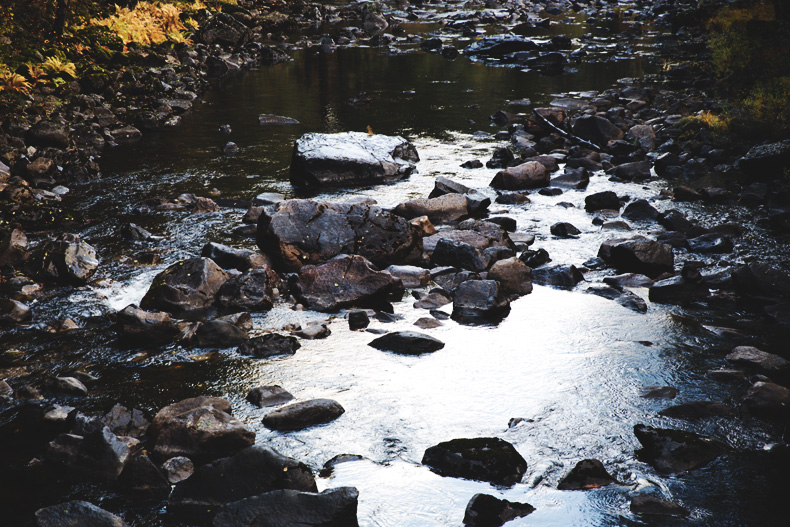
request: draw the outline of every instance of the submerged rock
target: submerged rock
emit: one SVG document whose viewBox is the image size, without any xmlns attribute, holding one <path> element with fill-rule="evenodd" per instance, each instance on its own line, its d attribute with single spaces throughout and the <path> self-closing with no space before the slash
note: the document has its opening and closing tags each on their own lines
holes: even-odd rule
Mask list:
<svg viewBox="0 0 790 527">
<path fill-rule="evenodd" d="M 334 204 L 309 200 L 290 200 L 278 204 L 260 216 L 258 226 L 257 243 L 263 253 L 271 257 L 276 265 L 287 271 L 298 271 L 303 265 L 323 263 L 341 254 L 359 254 L 381 268 L 397 264 L 416 264 L 420 261 L 422 250 L 422 237 L 420 231 L 403 218 L 372 205 L 352 204 Z"/>
<path fill-rule="evenodd" d="M 445 344 L 436 338 L 421 333 L 410 331 L 398 331 L 400 332 L 389 333 L 375 339 L 368 344 L 370 346 L 380 350 L 390 351 L 398 354 L 417 355 L 433 352 L 438 350 L 444 348 Z"/>
<path fill-rule="evenodd" d="M 35 514 L 36 527 L 127 527 L 126 523 L 118 516 L 85 501 L 73 500 L 37 510 Z"/>
<path fill-rule="evenodd" d="M 285 431 L 301 430 L 305 428 L 330 422 L 341 416 L 345 411 L 343 407 L 334 400 L 326 399 L 316 399 L 296 403 L 280 408 L 266 415 L 263 419 L 263 423 L 266 427 L 274 430 Z"/>
<path fill-rule="evenodd" d="M 369 184 L 394 181 L 408 177 L 415 169 L 414 163 L 420 159 L 413 144 L 398 136 L 372 135 L 360 132 L 346 132 L 334 134 L 324 134 L 314 133 L 306 134 L 295 142 L 290 171 L 290 182 L 296 186 L 351 185 Z"/>
<path fill-rule="evenodd" d="M 560 490 L 584 490 L 597 488 L 614 483 L 618 483 L 616 479 L 608 473 L 601 462 L 595 459 L 586 459 L 577 463 L 573 469 L 560 481 L 557 488 Z"/>
<path fill-rule="evenodd" d="M 402 282 L 388 273 L 374 270 L 371 263 L 362 256 L 341 255 L 322 265 L 303 269 L 296 282 L 294 294 L 298 300 L 313 309 L 329 312 L 352 306 L 378 308 L 391 299 L 402 295 L 404 291 Z"/>
<path fill-rule="evenodd" d="M 280 489 L 290 489 L 308 492 L 317 492 L 316 484 L 311 470 L 305 465 L 265 447 L 251 446 L 230 457 L 219 459 L 210 464 L 199 467 L 193 475 L 177 484 L 170 495 L 168 503 L 168 511 L 179 517 L 201 524 L 208 524 L 221 506 L 230 503 Z"/>
<path fill-rule="evenodd" d="M 228 504 L 222 507 L 214 519 L 212 527 L 357 527 L 358 490 L 352 487 L 341 487 L 326 490 L 320 493 L 311 493 L 294 490 L 275 490 Z"/>
<path fill-rule="evenodd" d="M 165 459 L 176 456 L 185 456 L 198 462 L 211 460 L 231 455 L 253 444 L 255 439 L 255 433 L 249 430 L 239 421 L 231 415 L 231 405 L 226 399 L 202 396 L 183 400 L 160 410 L 154 418 L 149 429 L 149 435 L 153 444 L 152 453 L 160 458 Z"/>
<path fill-rule="evenodd" d="M 464 527 L 498 527 L 514 519 L 526 516 L 535 511 L 534 507 L 527 503 L 519 503 L 497 498 L 493 496 L 485 494 L 475 494 L 466 507 L 463 523 Z"/>
<path fill-rule="evenodd" d="M 648 494 L 641 494 L 634 497 L 631 502 L 630 507 L 631 512 L 638 515 L 653 516 L 676 517 L 683 517 L 689 515 L 689 511 L 685 508 L 675 503 L 657 498 Z"/>
<path fill-rule="evenodd" d="M 422 462 L 440 475 L 485 481 L 496 484 L 510 486 L 520 481 L 527 469 L 527 463 L 511 444 L 499 438 L 472 438 L 470 439 L 456 439 L 438 444 L 427 449 L 424 455 Z"/>
<path fill-rule="evenodd" d="M 712 417 L 724 417 L 733 415 L 735 412 L 731 407 L 722 402 L 716 401 L 691 401 L 666 408 L 658 412 L 661 416 L 674 418 L 691 420 Z"/>
<path fill-rule="evenodd" d="M 634 432 L 643 447 L 635 452 L 638 459 L 651 465 L 661 473 L 678 473 L 702 467 L 729 451 L 727 446 L 715 440 L 692 433 L 680 430 L 655 428 L 638 423 L 634 428 Z"/>
</svg>

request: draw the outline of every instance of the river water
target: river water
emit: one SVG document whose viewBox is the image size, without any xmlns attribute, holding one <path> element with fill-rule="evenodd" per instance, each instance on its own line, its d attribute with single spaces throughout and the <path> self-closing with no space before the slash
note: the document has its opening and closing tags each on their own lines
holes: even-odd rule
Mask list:
<svg viewBox="0 0 790 527">
<path fill-rule="evenodd" d="M 781 489 L 768 476 L 759 451 L 779 436 L 768 424 L 741 417 L 684 422 L 655 415 L 670 402 L 642 399 L 638 391 L 647 384 L 678 387 L 678 402 L 705 399 L 737 404 L 749 384 L 710 381 L 704 372 L 724 364 L 724 356 L 735 345 L 750 344 L 772 351 L 786 336 L 733 304 L 694 306 L 688 309 L 651 303 L 643 315 L 594 295 L 539 286 L 512 304 L 510 315 L 497 326 L 463 326 L 449 320 L 429 333 L 447 344 L 442 350 L 420 357 L 397 356 L 366 346 L 376 335 L 349 331 L 341 313 L 329 324 L 333 334 L 325 340 L 305 341 L 294 356 L 265 360 L 248 359 L 228 349 L 126 347 L 106 327 L 105 315 L 141 299 L 155 274 L 171 263 L 197 254 L 208 240 L 255 249 L 254 241 L 232 235 L 245 210 L 229 208 L 201 216 L 178 211 L 137 214 L 136 209 L 146 197 L 174 198 L 184 192 L 248 200 L 265 191 L 298 197 L 287 181 L 292 142 L 306 132 L 365 131 L 403 135 L 415 142 L 421 158 L 416 175 L 393 185 L 321 191 L 311 197 L 339 201 L 365 195 L 388 207 L 407 199 L 426 196 L 439 174 L 494 195 L 487 185 L 496 170 L 459 168 L 468 159 L 486 160 L 499 142 L 475 132 L 496 133 L 488 117 L 497 110 L 528 111 L 530 107 L 508 107 L 509 101 L 528 98 L 536 108 L 557 97 L 607 89 L 622 79 L 656 71 L 645 52 L 651 33 L 624 57 L 613 54 L 570 66 L 571 71 L 557 77 L 472 62 L 462 56 L 453 61 L 403 45 L 395 55 L 384 48 L 357 47 L 330 51 L 296 50 L 293 62 L 256 70 L 210 93 L 178 127 L 115 150 L 102 159 L 103 179 L 71 191 L 89 222 L 81 234 L 100 251 L 101 279 L 87 287 L 62 292 L 35 304 L 36 326 L 4 336 L 1 368 L 25 367 L 42 375 L 85 370 L 98 376 L 87 399 L 59 399 L 86 412 L 106 412 L 115 402 L 153 412 L 182 398 L 208 394 L 229 398 L 237 417 L 258 433 L 256 441 L 309 464 L 315 471 L 336 454 L 359 454 L 367 459 L 338 465 L 332 477 L 319 479 L 319 487 L 355 486 L 360 490 L 359 517 L 361 526 L 460 526 L 467 501 L 478 491 L 534 505 L 536 512 L 510 524 L 546 527 L 638 525 L 644 523 L 627 509 L 632 496 L 643 491 L 681 503 L 691 511 L 690 517 L 666 525 L 777 525 Z M 533 194 L 531 205 L 491 207 L 517 219 L 520 231 L 536 234 L 535 246 L 547 249 L 555 263 L 579 264 L 596 255 L 600 243 L 612 235 L 593 225 L 583 209 L 584 195 L 602 190 L 653 200 L 667 183 L 615 184 L 599 173 L 586 191 L 569 191 L 554 197 Z M 426 448 L 452 438 L 498 436 L 512 443 L 530 465 L 523 482 L 509 488 L 435 475 L 419 463 Z M 690 430 L 727 441 L 735 450 L 702 469 L 678 476 L 661 476 L 633 456 L 638 443 L 631 430 L 636 423 Z M 278 383 L 301 400 L 323 397 L 337 400 L 347 412 L 333 423 L 287 434 L 269 431 L 260 422 L 265 412 L 244 401 L 250 387 Z M 24 486 L 4 485 L 4 496 L 27 501 L 11 519 L 25 525 L 36 507 L 80 497 L 122 514 L 132 526 L 180 526 L 159 503 L 129 503 L 111 490 L 90 485 L 45 490 L 33 500 Z M 557 481 L 580 460 L 598 458 L 622 484 L 591 491 L 556 491 Z M 278 306 L 269 313 L 254 315 L 254 334 L 291 324 L 326 319 L 326 315 Z M 697 206 L 683 209 L 706 225 L 749 216 L 747 210 Z M 410 295 L 394 306 L 402 320 L 388 324 L 374 320 L 371 327 L 390 331 L 412 329 L 414 320 L 428 313 L 413 308 Z M 132 221 L 164 237 L 162 242 L 136 245 L 120 240 L 118 227 Z M 548 227 L 558 221 L 570 221 L 583 232 L 577 240 L 554 239 Z M 160 251 L 162 264 L 138 267 L 126 258 L 147 247 Z M 256 120 L 261 112 L 297 118 L 299 125 L 263 127 Z M 581 36 L 590 29 L 579 15 L 549 31 Z M 45 325 L 68 316 L 82 329 L 51 335 Z M 240 145 L 240 154 L 225 157 L 220 150 L 228 139 Z M 366 91 L 371 103 L 351 106 L 346 100 Z M 750 253 L 742 240 L 730 259 L 734 263 Z M 653 225 L 633 225 L 638 233 L 649 233 Z M 217 132 L 223 123 L 232 127 L 230 136 Z M 660 211 L 678 205 L 655 200 Z M 508 429 L 510 418 L 524 418 L 523 423 Z M 747 240 L 764 236 L 753 230 Z M 633 290 L 647 300 L 646 289 Z"/>
</svg>

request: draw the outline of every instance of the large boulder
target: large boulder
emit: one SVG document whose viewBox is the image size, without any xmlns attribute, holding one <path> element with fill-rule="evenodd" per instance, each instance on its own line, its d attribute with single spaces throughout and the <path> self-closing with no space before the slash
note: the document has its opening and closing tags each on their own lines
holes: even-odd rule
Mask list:
<svg viewBox="0 0 790 527">
<path fill-rule="evenodd" d="M 402 295 L 404 291 L 402 282 L 388 273 L 374 270 L 371 263 L 362 256 L 341 255 L 324 264 L 303 269 L 296 282 L 293 293 L 298 300 L 307 306 L 318 311 L 331 312 L 351 306 L 362 307 L 379 307 L 391 299 Z"/>
<path fill-rule="evenodd" d="M 604 242 L 606 249 L 603 244 L 598 255 L 612 266 L 623 272 L 639 273 L 654 278 L 663 273 L 674 271 L 674 256 L 671 246 L 656 241 L 632 239 L 630 240 L 622 240 L 612 243 Z"/>
<path fill-rule="evenodd" d="M 267 447 L 253 446 L 241 451 L 231 457 L 223 458 L 198 468 L 190 477 L 178 483 L 171 494 L 168 503 L 168 511 L 200 524 L 208 524 L 221 506 L 227 504 L 275 490 L 286 489 L 309 492 L 317 492 L 316 484 L 311 470 L 304 464 L 284 456 Z"/>
<path fill-rule="evenodd" d="M 750 177 L 766 178 L 774 178 L 779 176 L 782 172 L 790 163 L 790 140 L 781 141 L 783 142 L 763 144 L 752 147 L 738 162 L 739 168 Z"/>
<path fill-rule="evenodd" d="M 431 198 L 420 198 L 401 203 L 394 208 L 392 212 L 407 219 L 411 219 L 422 216 L 427 216 L 433 224 L 439 224 L 457 221 L 471 215 L 468 198 L 462 194 L 450 193 Z"/>
<path fill-rule="evenodd" d="M 329 185 L 366 185 L 399 180 L 407 177 L 412 173 L 419 158 L 415 146 L 402 137 L 358 132 L 347 132 L 332 134 L 308 133 L 295 142 L 290 169 L 290 180 L 293 185 L 301 187 L 311 187 Z"/>
<path fill-rule="evenodd" d="M 520 481 L 527 469 L 527 463 L 511 444 L 499 438 L 472 438 L 468 439 L 456 439 L 440 443 L 427 449 L 422 460 L 423 463 L 442 476 L 457 477 L 489 482 L 494 484 L 510 486 Z"/>
<path fill-rule="evenodd" d="M 445 344 L 436 338 L 421 333 L 410 331 L 400 331 L 389 333 L 375 339 L 368 344 L 370 346 L 380 350 L 390 351 L 398 354 L 417 355 L 433 352 L 438 350 L 444 348 Z"/>
<path fill-rule="evenodd" d="M 126 523 L 118 516 L 96 506 L 88 502 L 75 500 L 43 508 L 36 511 L 35 515 L 36 527 L 127 527 Z"/>
<path fill-rule="evenodd" d="M 357 527 L 358 490 L 352 487 L 340 487 L 326 490 L 321 493 L 311 493 L 292 490 L 276 490 L 225 505 L 214 518 L 213 527 Z"/>
<path fill-rule="evenodd" d="M 61 235 L 54 240 L 45 243 L 34 251 L 31 255 L 28 265 L 32 275 L 38 280 L 62 284 L 83 285 L 93 276 L 99 264 L 93 247 L 80 239 L 79 235 L 66 233 Z"/>
<path fill-rule="evenodd" d="M 460 241 L 455 241 L 445 238 L 440 238 L 436 244 L 431 255 L 430 261 L 433 266 L 450 266 L 477 272 L 485 270 L 488 264 L 487 260 L 483 257 L 479 250 L 467 243 Z"/>
<path fill-rule="evenodd" d="M 27 145 L 39 147 L 45 147 L 68 148 L 69 144 L 69 136 L 68 127 L 64 124 L 53 121 L 42 119 L 32 126 L 25 134 L 25 140 Z"/>
<path fill-rule="evenodd" d="M 263 424 L 272 430 L 285 431 L 301 430 L 315 425 L 328 423 L 340 417 L 345 411 L 343 407 L 334 400 L 326 399 L 315 399 L 287 405 L 271 412 L 263 418 Z"/>
<path fill-rule="evenodd" d="M 129 458 L 130 451 L 126 443 L 120 440 L 108 427 L 104 426 L 83 436 L 72 434 L 60 434 L 49 445 L 47 451 L 47 459 L 63 466 L 67 469 L 82 475 L 101 480 L 110 481 L 116 479 L 121 473 Z"/>
<path fill-rule="evenodd" d="M 452 318 L 460 322 L 470 323 L 489 322 L 496 322 L 508 315 L 510 308 L 509 303 L 498 283 L 494 280 L 467 280 L 460 284 L 455 291 Z"/>
<path fill-rule="evenodd" d="M 706 465 L 728 451 L 728 446 L 715 440 L 682 430 L 655 428 L 638 423 L 634 428 L 634 433 L 644 448 L 635 451 L 637 458 L 651 465 L 661 473 L 677 473 L 699 468 Z"/>
<path fill-rule="evenodd" d="M 308 200 L 288 200 L 266 210 L 259 218 L 257 243 L 263 253 L 271 257 L 276 265 L 287 271 L 298 271 L 302 266 L 320 264 L 340 254 L 360 254 L 382 269 L 393 264 L 416 264 L 421 260 L 422 240 L 419 230 L 403 218 L 374 206 L 358 204 L 333 204 Z"/>
<path fill-rule="evenodd" d="M 215 296 L 222 286 L 229 278 L 228 274 L 209 258 L 191 258 L 171 265 L 155 277 L 152 284 L 140 303 L 142 309 L 154 311 L 158 310 L 165 311 L 178 316 L 187 317 L 199 316 L 203 314 L 211 307 L 215 300 Z"/>
<path fill-rule="evenodd" d="M 619 197 L 613 191 L 604 191 L 595 193 L 585 197 L 585 210 L 588 212 L 593 212 L 604 209 L 619 210 L 620 206 L 621 206 Z"/>
<path fill-rule="evenodd" d="M 223 311 L 234 312 L 244 311 L 253 312 L 269 311 L 273 305 L 274 289 L 281 287 L 281 281 L 271 268 L 252 269 L 237 277 L 232 278 L 223 283 L 217 292 L 215 302 Z"/>
<path fill-rule="evenodd" d="M 235 269 L 243 272 L 252 269 L 267 268 L 267 261 L 265 256 L 255 251 L 248 249 L 241 249 L 232 247 L 214 242 L 208 242 L 201 250 L 201 256 L 210 258 L 221 267 L 224 269 Z"/>
<path fill-rule="evenodd" d="M 143 310 L 132 304 L 115 314 L 115 330 L 124 341 L 130 341 L 136 343 L 154 344 L 170 342 L 179 334 L 179 328 L 167 312 L 151 312 Z"/>
<path fill-rule="evenodd" d="M 512 502 L 489 495 L 480 493 L 473 496 L 466 508 L 463 523 L 464 527 L 498 527 L 509 521 L 522 517 L 534 512 L 535 508 L 527 503 Z"/>
<path fill-rule="evenodd" d="M 581 138 L 603 147 L 608 145 L 609 141 L 622 139 L 625 135 L 622 130 L 603 117 L 592 115 L 585 115 L 576 119 L 571 129 L 575 135 Z"/>
<path fill-rule="evenodd" d="M 543 164 L 537 161 L 529 161 L 516 166 L 507 168 L 497 173 L 492 180 L 490 184 L 492 188 L 504 190 L 523 190 L 547 186 L 550 181 L 550 173 Z"/>
<path fill-rule="evenodd" d="M 252 445 L 255 439 L 255 433 L 246 428 L 243 424 L 231 415 L 231 405 L 226 399 L 202 396 L 183 400 L 161 409 L 153 419 L 148 432 L 152 445 L 152 453 L 160 458 L 165 459 L 177 456 L 185 456 L 199 463 L 232 455 Z"/>
</svg>

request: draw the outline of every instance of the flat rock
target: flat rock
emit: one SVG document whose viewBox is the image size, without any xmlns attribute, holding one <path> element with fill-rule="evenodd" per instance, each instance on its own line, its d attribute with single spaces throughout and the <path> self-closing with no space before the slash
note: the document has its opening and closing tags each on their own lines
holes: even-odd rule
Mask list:
<svg viewBox="0 0 790 527">
<path fill-rule="evenodd" d="M 332 185 L 363 185 L 395 181 L 408 177 L 414 170 L 419 157 L 413 144 L 401 137 L 359 132 L 347 132 L 332 134 L 308 133 L 295 142 L 290 169 L 290 179 L 292 184 L 299 187 L 310 187 Z"/>
<path fill-rule="evenodd" d="M 466 196 L 461 194 L 446 194 L 431 198 L 420 198 L 401 203 L 391 211 L 395 214 L 410 220 L 422 216 L 427 216 L 433 224 L 439 224 L 457 221 L 470 215 L 469 202 Z"/>
<path fill-rule="evenodd" d="M 368 345 L 380 350 L 389 351 L 399 354 L 416 355 L 433 352 L 438 350 L 444 348 L 445 344 L 436 338 L 418 332 L 410 331 L 400 331 L 386 334 L 371 341 Z"/>
<path fill-rule="evenodd" d="M 341 416 L 345 411 L 341 405 L 334 400 L 326 399 L 314 399 L 284 406 L 266 415 L 263 419 L 263 423 L 266 427 L 274 430 L 285 431 L 301 430 L 313 426 L 330 422 Z"/>
<path fill-rule="evenodd" d="M 126 523 L 118 516 L 96 506 L 88 502 L 75 500 L 43 508 L 36 511 L 35 515 L 36 527 L 127 527 Z"/>
<path fill-rule="evenodd" d="M 352 487 L 338 487 L 318 493 L 311 493 L 292 490 L 276 490 L 227 504 L 218 512 L 213 521 L 212 527 L 357 527 L 358 490 Z"/>
<path fill-rule="evenodd" d="M 146 311 L 134 305 L 129 305 L 115 315 L 116 319 L 114 327 L 123 340 L 137 343 L 154 344 L 170 342 L 178 335 L 179 331 L 177 324 L 173 321 L 168 313 L 159 311 L 155 312 Z"/>
<path fill-rule="evenodd" d="M 730 363 L 760 368 L 766 371 L 781 371 L 786 369 L 790 366 L 790 362 L 777 355 L 763 351 L 751 346 L 740 346 L 733 348 L 731 353 L 725 357 Z"/>
<path fill-rule="evenodd" d="M 643 447 L 635 452 L 638 459 L 649 464 L 662 473 L 679 473 L 702 467 L 729 451 L 727 446 L 715 440 L 682 430 L 653 428 L 642 424 L 636 424 L 633 431 Z"/>
<path fill-rule="evenodd" d="M 494 484 L 510 486 L 520 481 L 527 469 L 527 463 L 511 444 L 499 438 L 473 438 L 469 439 L 456 439 L 438 444 L 427 449 L 421 462 L 428 466 L 435 472 L 443 476 L 463 478 L 489 482 Z"/>
</svg>

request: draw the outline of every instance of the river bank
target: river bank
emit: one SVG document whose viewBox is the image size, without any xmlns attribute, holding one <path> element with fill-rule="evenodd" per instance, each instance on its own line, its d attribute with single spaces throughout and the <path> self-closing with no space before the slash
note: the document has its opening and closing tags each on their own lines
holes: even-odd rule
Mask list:
<svg viewBox="0 0 790 527">
<path fill-rule="evenodd" d="M 253 314 L 251 337 L 275 329 L 287 334 L 295 326 L 318 320 L 334 332 L 325 340 L 312 341 L 302 335 L 296 354 L 269 361 L 250 359 L 226 347 L 184 343 L 126 346 L 126 333 L 117 343 L 107 316 L 124 308 L 126 301 L 140 302 L 155 275 L 169 265 L 196 256 L 208 241 L 257 250 L 255 241 L 229 232 L 239 225 L 250 204 L 263 191 L 281 192 L 286 198 L 305 194 L 291 188 L 286 178 L 291 140 L 265 170 L 253 169 L 261 182 L 244 183 L 244 170 L 265 158 L 256 154 L 259 140 L 248 140 L 258 122 L 252 126 L 234 122 L 221 97 L 208 104 L 206 123 L 188 119 L 190 139 L 214 131 L 216 137 L 191 150 L 183 143 L 163 136 L 165 147 L 157 151 L 150 142 L 129 147 L 130 158 L 148 151 L 165 160 L 175 152 L 189 151 L 196 159 L 181 171 L 166 162 L 157 174 L 134 173 L 119 167 L 130 162 L 123 153 L 106 161 L 113 174 L 105 184 L 78 187 L 76 199 L 93 216 L 110 202 L 90 197 L 90 188 L 117 193 L 128 201 L 111 207 L 114 218 L 78 227 L 80 233 L 99 249 L 101 282 L 46 291 L 34 304 L 34 325 L 14 329 L 2 336 L 14 351 L 6 356 L 9 368 L 25 364 L 32 369 L 8 380 L 18 395 L 26 383 L 45 394 L 44 405 L 71 406 L 90 416 L 104 415 L 114 402 L 141 409 L 150 419 L 165 406 L 187 398 L 210 394 L 230 399 L 234 415 L 256 433 L 256 445 L 270 445 L 316 470 L 333 455 L 354 452 L 372 460 L 339 464 L 334 476 L 319 478 L 321 488 L 348 485 L 360 487 L 360 518 L 364 522 L 420 525 L 420 518 L 458 523 L 467 501 L 476 492 L 488 492 L 512 501 L 529 501 L 538 510 L 523 521 L 556 521 L 558 517 L 579 519 L 589 499 L 593 509 L 587 524 L 640 520 L 626 509 L 645 483 L 640 475 L 658 482 L 659 496 L 679 500 L 692 510 L 690 523 L 721 513 L 711 503 L 718 494 L 704 483 L 706 477 L 737 472 L 763 445 L 779 439 L 770 419 L 707 417 L 700 422 L 671 421 L 673 427 L 713 436 L 736 447 L 737 454 L 686 475 L 690 491 L 679 490 L 675 477 L 656 476 L 632 452 L 638 446 L 631 431 L 633 424 L 647 422 L 652 426 L 667 427 L 667 417 L 656 417 L 657 407 L 638 401 L 644 384 L 681 384 L 683 400 L 720 399 L 741 409 L 740 400 L 751 383 L 737 381 L 735 385 L 703 380 L 705 373 L 726 364 L 722 357 L 743 343 L 778 352 L 784 333 L 762 310 L 765 299 L 753 299 L 755 291 L 776 298 L 766 304 L 782 306 L 775 281 L 757 291 L 754 280 L 744 288 L 719 273 L 768 259 L 780 266 L 784 260 L 780 247 L 764 252 L 756 242 L 771 246 L 771 213 L 765 213 L 765 225 L 748 223 L 754 210 L 738 202 L 747 187 L 714 188 L 700 172 L 734 164 L 732 178 L 737 181 L 737 160 L 747 149 L 724 153 L 723 159 L 710 150 L 702 131 L 697 155 L 680 158 L 691 145 L 679 146 L 679 157 L 663 165 L 651 153 L 650 141 L 637 141 L 634 126 L 651 126 L 655 149 L 686 132 L 666 119 L 675 102 L 703 111 L 713 102 L 694 94 L 664 93 L 651 87 L 623 84 L 610 90 L 600 84 L 595 93 L 531 96 L 544 108 L 561 98 L 551 113 L 563 120 L 586 112 L 616 124 L 626 140 L 599 154 L 539 125 L 530 112 L 519 115 L 517 104 L 494 118 L 506 120 L 497 127 L 487 127 L 494 110 L 472 113 L 471 104 L 505 106 L 471 94 L 467 103 L 458 95 L 462 88 L 442 92 L 447 112 L 438 110 L 419 125 L 438 131 L 446 127 L 429 122 L 448 118 L 453 133 L 413 138 L 421 158 L 418 174 L 391 186 L 366 186 L 354 192 L 389 209 L 432 191 L 438 174 L 460 182 L 490 199 L 491 216 L 507 216 L 518 226 L 513 234 L 496 233 L 504 247 L 521 254 L 540 247 L 566 269 L 542 271 L 538 261 L 531 260 L 533 292 L 511 303 L 511 312 L 495 330 L 443 321 L 440 314 L 413 308 L 412 301 L 393 302 L 392 309 L 403 319 L 372 319 L 372 329 L 413 329 L 413 323 L 426 318 L 446 326 L 426 331 L 440 338 L 446 347 L 430 355 L 407 358 L 366 348 L 375 335 L 347 329 L 348 322 L 312 310 L 303 301 L 289 300 L 285 289 L 274 309 Z M 623 265 L 592 260 L 613 231 L 615 219 L 652 238 L 669 230 L 686 231 L 667 240 L 676 244 L 672 269 L 692 293 L 692 303 L 676 309 L 657 303 L 643 281 L 635 295 L 641 296 L 649 312 L 634 311 L 590 295 L 579 295 Z M 530 465 L 523 482 L 508 489 L 438 477 L 419 463 L 426 448 L 453 437 L 498 435 L 515 445 Z M 386 121 L 393 108 L 428 108 L 420 99 L 431 84 L 411 86 L 416 96 L 402 93 L 397 105 L 389 104 L 405 86 L 367 92 L 370 102 L 359 96 L 357 84 L 335 93 L 326 107 L 335 110 L 337 124 L 294 106 L 283 114 L 306 121 L 303 131 L 345 131 L 370 125 L 376 134 L 397 134 L 404 128 L 399 120 Z M 268 409 L 256 410 L 245 401 L 248 388 L 279 383 L 303 400 L 334 398 L 346 413 L 330 424 L 284 434 L 259 426 Z M 126 492 L 113 485 L 87 484 L 80 476 L 52 495 L 97 499 L 106 509 L 121 513 L 131 524 L 178 524 L 179 520 L 161 514 L 162 500 L 130 506 Z M 599 458 L 623 485 L 588 497 L 570 497 L 555 488 L 580 458 Z M 551 166 L 547 186 L 498 192 L 488 184 L 508 165 L 552 163 L 539 155 L 551 154 L 564 167 L 559 172 Z M 60 377 L 77 377 L 90 387 L 89 396 L 62 395 L 48 384 L 52 364 Z M 733 252 L 708 253 L 686 247 L 684 240 L 715 234 L 732 240 Z M 397 53 L 334 49 L 340 64 L 386 59 L 396 65 Z M 445 235 L 482 229 L 491 235 L 492 224 L 462 223 L 469 210 L 443 227 L 444 219 L 432 218 Z M 588 197 L 614 192 L 621 218 L 609 212 L 585 212 Z M 119 241 L 122 226 L 139 223 L 166 240 Z M 51 456 L 42 465 L 26 463 L 44 450 L 30 441 L 29 457 L 8 464 L 24 473 L 41 468 L 51 478 Z M 573 279 L 572 263 L 586 280 L 571 292 L 547 287 L 562 270 Z M 628 167 L 634 177 L 621 177 L 628 162 L 678 168 L 669 185 L 639 165 Z M 663 215 L 660 228 L 648 208 L 646 218 L 628 217 L 624 211 L 641 197 Z M 534 364 L 524 365 L 523 339 L 525 321 L 536 320 L 546 330 L 528 331 Z M 319 53 L 295 52 L 299 68 L 321 73 Z M 758 521 L 736 495 L 725 498 L 742 522 Z M 418 286 L 415 301 L 455 294 L 450 283 L 441 292 Z M 506 67 L 495 78 L 480 79 L 478 91 L 495 94 L 496 82 L 507 81 Z M 312 190 L 314 198 L 331 203 L 352 197 L 341 191 Z M 59 425 L 39 436 L 40 443 L 65 427 L 80 436 L 70 419 L 50 416 Z M 189 209 L 198 202 L 185 194 L 212 195 L 217 208 L 203 200 L 203 213 L 189 216 Z M 576 393 L 564 404 L 546 379 L 556 379 Z M 124 258 L 155 254 L 163 260 L 152 267 L 139 267 Z M 234 159 L 218 155 L 227 138 L 239 143 L 241 152 Z M 689 267 L 679 274 L 686 260 L 701 262 L 705 287 Z M 488 250 L 484 273 L 506 253 Z M 258 86 L 226 88 L 230 101 Z M 423 61 L 432 70 L 451 59 L 437 55 Z M 493 168 L 463 168 L 457 166 L 476 158 Z M 260 83 L 291 69 L 282 63 L 271 75 L 261 72 Z M 493 350 L 489 368 L 475 357 L 484 349 Z M 415 512 L 406 505 L 420 495 L 426 506 Z M 599 292 L 614 298 L 632 299 L 620 289 Z M 539 58 L 554 51 L 542 49 L 514 60 Z M 62 318 L 75 319 L 77 328 L 63 332 Z M 569 222 L 581 232 L 575 235 L 554 225 Z M 229 137 L 215 130 L 220 124 L 232 124 Z M 146 450 L 155 451 L 152 437 L 142 437 Z M 358 373 L 350 377 L 341 365 L 353 364 Z M 272 132 L 273 143 L 294 132 Z M 480 272 L 462 261 L 460 273 Z M 459 371 L 459 364 L 476 364 L 476 371 Z M 688 180 L 705 192 L 680 188 Z M 424 53 L 416 50 L 405 53 L 404 62 Z M 509 143 L 513 160 L 497 149 Z M 443 51 L 453 42 L 424 46 Z M 264 195 L 254 205 L 281 199 Z M 685 224 L 672 209 L 698 223 Z M 544 400 L 535 397 L 535 386 L 548 395 Z M 668 318 L 685 329 L 667 329 Z M 436 86 L 453 78 L 431 77 Z M 702 298 L 695 295 L 713 288 L 713 296 Z M 16 424 L 17 406 L 6 415 Z M 397 498 L 395 486 L 410 488 Z M 748 468 L 766 474 L 759 462 Z M 566 132 L 581 137 L 580 126 Z M 580 189 L 589 169 L 587 189 Z M 632 377 L 617 372 L 641 371 Z M 506 429 L 510 418 L 522 418 Z M 58 501 L 40 499 L 40 506 Z"/>
</svg>

